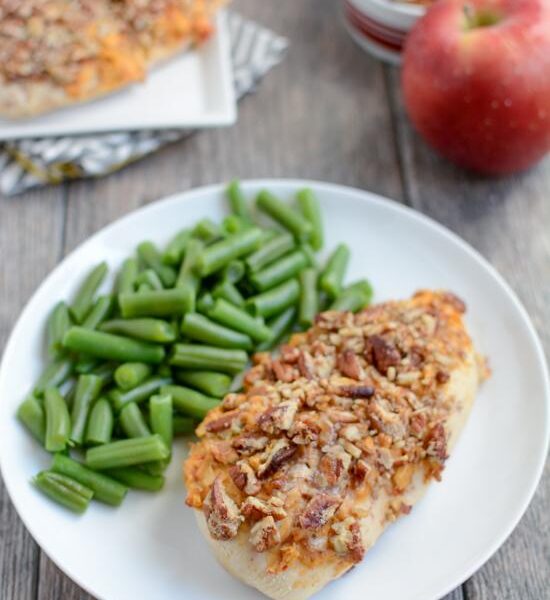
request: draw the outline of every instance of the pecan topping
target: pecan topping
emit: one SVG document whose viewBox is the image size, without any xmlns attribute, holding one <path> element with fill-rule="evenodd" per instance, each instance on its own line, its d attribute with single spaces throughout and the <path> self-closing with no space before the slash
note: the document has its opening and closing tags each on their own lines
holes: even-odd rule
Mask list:
<svg viewBox="0 0 550 600">
<path fill-rule="evenodd" d="M 318 529 L 327 523 L 332 518 L 338 507 L 341 503 L 341 499 L 322 493 L 312 498 L 308 503 L 303 513 L 298 518 L 300 526 L 304 529 Z"/>
<path fill-rule="evenodd" d="M 426 452 L 429 456 L 433 456 L 443 462 L 447 457 L 446 436 L 445 430 L 442 423 L 437 423 L 428 433 L 425 439 L 424 445 L 425 445 Z"/>
<path fill-rule="evenodd" d="M 450 376 L 447 372 L 439 370 L 436 374 L 436 381 L 441 384 L 447 383 L 450 378 Z"/>
<path fill-rule="evenodd" d="M 206 423 L 205 427 L 208 432 L 219 432 L 224 430 L 230 428 L 239 415 L 241 411 L 232 410 L 215 419 L 211 420 Z"/>
<path fill-rule="evenodd" d="M 336 553 L 344 555 L 349 554 L 351 559 L 356 563 L 361 561 L 365 553 L 359 523 L 353 517 L 349 517 L 344 520 L 332 525 L 332 529 L 336 534 L 329 539 Z"/>
<path fill-rule="evenodd" d="M 328 452 L 320 459 L 317 475 L 317 479 L 320 486 L 325 487 L 332 487 L 342 482 L 347 474 L 351 461 L 351 456 L 341 446 L 337 445 L 330 448 Z"/>
<path fill-rule="evenodd" d="M 248 518 L 254 521 L 257 521 L 267 516 L 271 516 L 276 520 L 280 520 L 286 517 L 286 512 L 283 508 L 284 503 L 280 498 L 273 497 L 266 501 L 261 500 L 253 496 L 248 496 L 241 506 L 241 512 L 245 518 Z"/>
<path fill-rule="evenodd" d="M 449 304 L 456 310 L 460 313 L 466 313 L 466 305 L 464 301 L 454 294 L 450 292 L 445 292 L 442 296 L 444 301 L 445 301 Z"/>
<path fill-rule="evenodd" d="M 229 469 L 229 474 L 237 487 L 249 495 L 257 494 L 261 489 L 261 485 L 258 481 L 252 468 L 246 461 L 242 460 Z"/>
<path fill-rule="evenodd" d="M 240 525 L 243 519 L 236 504 L 228 495 L 225 490 L 220 476 L 217 476 L 203 504 L 203 509 L 206 519 L 208 528 L 211 535 L 214 539 L 221 540 L 229 540 L 236 536 Z"/>
<path fill-rule="evenodd" d="M 376 399 L 369 407 L 369 416 L 376 428 L 380 431 L 385 433 L 395 440 L 404 439 L 406 432 L 406 428 L 401 416 L 397 413 L 391 411 L 389 403 L 383 399 Z"/>
<path fill-rule="evenodd" d="M 282 402 L 279 404 L 269 408 L 261 414 L 258 420 L 259 427 L 264 431 L 272 435 L 277 431 L 285 431 L 290 429 L 297 411 L 298 409 L 298 402 L 293 400 Z"/>
<path fill-rule="evenodd" d="M 268 443 L 268 438 L 264 436 L 248 435 L 243 435 L 233 439 L 232 444 L 233 448 L 235 448 L 239 454 L 243 454 L 248 455 L 264 449 Z"/>
<path fill-rule="evenodd" d="M 293 381 L 297 378 L 297 374 L 294 368 L 290 365 L 279 360 L 273 360 L 271 367 L 276 381 L 284 382 L 289 383 Z"/>
<path fill-rule="evenodd" d="M 274 473 L 294 455 L 297 449 L 297 446 L 291 445 L 287 440 L 279 439 L 268 448 L 265 453 L 266 455 L 265 460 L 258 470 L 257 474 L 260 479 L 266 478 Z"/>
<path fill-rule="evenodd" d="M 274 520 L 272 516 L 267 516 L 259 521 L 251 528 L 249 540 L 251 544 L 257 552 L 263 552 L 280 543 L 281 539 Z"/>
<path fill-rule="evenodd" d="M 305 352 L 299 352 L 297 364 L 300 375 L 305 378 L 309 380 L 313 379 L 315 371 L 315 366 L 312 358 L 310 354 Z"/>
<path fill-rule="evenodd" d="M 360 380 L 362 375 L 362 370 L 357 356 L 351 349 L 347 349 L 338 355 L 338 359 L 337 366 L 340 372 L 347 377 L 357 380 Z"/>
<path fill-rule="evenodd" d="M 339 386 L 337 393 L 342 396 L 352 398 L 371 398 L 374 394 L 374 390 L 373 386 L 369 385 L 351 385 L 347 386 Z"/>
<path fill-rule="evenodd" d="M 397 348 L 392 344 L 386 341 L 383 337 L 376 335 L 372 335 L 367 338 L 367 348 L 365 352 L 367 361 L 372 363 L 380 373 L 385 375 L 390 367 L 399 365 L 401 360 L 401 356 Z"/>
</svg>

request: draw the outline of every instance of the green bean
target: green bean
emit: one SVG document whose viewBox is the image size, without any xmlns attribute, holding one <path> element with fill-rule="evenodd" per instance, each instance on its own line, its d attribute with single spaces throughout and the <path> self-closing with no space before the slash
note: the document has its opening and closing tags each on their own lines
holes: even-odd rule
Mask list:
<svg viewBox="0 0 550 600">
<path fill-rule="evenodd" d="M 153 287 L 148 283 L 144 282 L 144 283 L 139 284 L 136 291 L 140 294 L 144 292 L 148 292 L 153 291 Z M 120 305 L 120 297 L 118 300 Z"/>
<path fill-rule="evenodd" d="M 233 283 L 226 279 L 224 279 L 215 286 L 212 291 L 212 297 L 216 299 L 224 299 L 232 304 L 239 306 L 244 306 L 245 300 L 241 293 Z"/>
<path fill-rule="evenodd" d="M 258 271 L 267 265 L 273 262 L 290 251 L 294 249 L 295 245 L 294 239 L 291 234 L 284 232 L 275 236 L 264 244 L 257 250 L 246 258 L 245 262 L 249 270 L 252 272 Z"/>
<path fill-rule="evenodd" d="M 222 232 L 220 227 L 209 218 L 203 218 L 196 224 L 192 232 L 194 237 L 197 237 L 202 240 L 205 244 L 209 244 L 218 239 L 222 236 Z"/>
<path fill-rule="evenodd" d="M 105 472 L 114 479 L 119 481 L 126 486 L 133 489 L 148 491 L 158 491 L 163 488 L 165 481 L 164 475 L 151 475 L 138 468 L 126 467 L 121 467 L 114 469 L 110 469 Z"/>
<path fill-rule="evenodd" d="M 86 430 L 85 441 L 87 445 L 95 445 L 104 444 L 110 442 L 114 425 L 114 420 L 112 408 L 110 402 L 105 398 L 99 398 L 92 407 L 89 416 Z"/>
<path fill-rule="evenodd" d="M 173 415 L 173 430 L 174 436 L 187 435 L 193 433 L 196 425 L 194 424 L 196 423 L 194 419 L 190 417 L 185 417 L 178 415 Z"/>
<path fill-rule="evenodd" d="M 128 490 L 126 486 L 102 473 L 98 473 L 88 468 L 82 464 L 68 457 L 61 454 L 56 454 L 52 462 L 51 471 L 70 478 L 93 491 L 93 498 L 110 505 L 117 506 L 121 504 L 125 497 Z"/>
<path fill-rule="evenodd" d="M 239 260 L 234 260 L 227 264 L 224 268 L 221 273 L 221 279 L 224 279 L 232 283 L 236 283 L 240 281 L 245 275 L 246 269 L 244 262 Z"/>
<path fill-rule="evenodd" d="M 62 395 L 63 395 L 66 404 L 69 412 L 72 410 L 72 406 L 74 402 L 74 398 L 76 390 L 76 386 L 77 382 L 75 379 L 71 379 L 68 385 Z"/>
<path fill-rule="evenodd" d="M 196 272 L 203 277 L 207 276 L 221 269 L 231 261 L 246 255 L 254 251 L 258 246 L 262 237 L 262 231 L 257 228 L 251 228 L 238 233 L 234 235 L 215 243 L 204 249 L 197 259 L 196 268 Z"/>
<path fill-rule="evenodd" d="M 142 284 L 146 284 L 151 290 L 161 290 L 165 288 L 159 276 L 153 269 L 149 268 L 141 272 L 137 277 L 135 281 L 136 285 L 140 288 Z"/>
<path fill-rule="evenodd" d="M 270 339 L 272 334 L 268 327 L 265 326 L 263 319 L 253 317 L 245 311 L 235 306 L 223 299 L 218 299 L 210 310 L 208 314 L 210 318 L 247 335 L 255 341 L 260 342 Z"/>
<path fill-rule="evenodd" d="M 134 292 L 135 281 L 138 274 L 138 261 L 132 257 L 125 260 L 122 264 L 116 283 L 116 292 L 117 296 L 123 293 Z"/>
<path fill-rule="evenodd" d="M 177 275 L 175 270 L 170 266 L 163 263 L 159 252 L 154 244 L 148 240 L 139 244 L 137 248 L 138 256 L 147 266 L 155 271 L 165 287 L 172 287 L 175 283 Z"/>
<path fill-rule="evenodd" d="M 86 453 L 86 465 L 92 469 L 102 470 L 120 467 L 124 467 L 166 459 L 169 457 L 169 450 L 165 445 L 161 437 L 157 433 L 146 437 L 132 438 L 124 440 L 120 440 L 92 448 L 88 449 Z"/>
<path fill-rule="evenodd" d="M 162 394 L 152 396 L 149 401 L 149 413 L 151 428 L 154 433 L 159 434 L 168 448 L 171 449 L 173 437 L 173 422 L 172 418 L 173 410 L 172 411 L 173 404 L 171 395 Z"/>
<path fill-rule="evenodd" d="M 330 257 L 325 268 L 320 275 L 319 282 L 320 288 L 332 299 L 336 298 L 342 290 L 342 284 L 350 257 L 350 252 L 348 246 L 340 243 Z"/>
<path fill-rule="evenodd" d="M 178 371 L 175 376 L 179 381 L 208 395 L 218 398 L 225 396 L 229 391 L 232 382 L 232 378 L 226 374 L 209 371 Z"/>
<path fill-rule="evenodd" d="M 258 291 L 262 292 L 272 288 L 281 283 L 291 279 L 297 275 L 308 265 L 309 261 L 305 254 L 300 250 L 295 250 L 262 269 L 251 274 L 249 279 L 253 285 Z"/>
<path fill-rule="evenodd" d="M 100 366 L 93 370 L 93 374 L 100 378 L 102 382 L 102 387 L 105 387 L 112 382 L 114 374 L 116 367 L 113 363 L 104 363 L 100 365 Z"/>
<path fill-rule="evenodd" d="M 192 309 L 189 297 L 183 289 L 171 289 L 167 290 L 157 290 L 145 291 L 138 293 L 127 293 L 119 295 L 119 302 L 123 318 L 146 317 L 162 317 L 174 315 L 179 315 Z"/>
<path fill-rule="evenodd" d="M 171 377 L 154 376 L 130 390 L 123 392 L 119 390 L 114 390 L 109 393 L 109 397 L 116 412 L 118 412 L 127 404 L 131 402 L 139 403 L 147 399 L 156 392 L 164 385 L 171 383 Z"/>
<path fill-rule="evenodd" d="M 74 398 L 71 416 L 72 427 L 70 436 L 70 440 L 76 445 L 80 445 L 83 443 L 86 425 L 91 406 L 94 401 L 98 396 L 101 390 L 102 382 L 100 378 L 94 375 L 81 375 L 78 380 Z"/>
<path fill-rule="evenodd" d="M 311 326 L 319 309 L 319 305 L 317 289 L 317 274 L 315 269 L 309 268 L 304 270 L 300 274 L 300 297 L 298 315 L 298 320 L 301 326 L 306 327 Z"/>
<path fill-rule="evenodd" d="M 196 310 L 202 314 L 208 314 L 210 310 L 214 305 L 215 301 L 213 297 L 209 292 L 205 292 L 197 299 L 196 306 Z"/>
<path fill-rule="evenodd" d="M 71 350 L 110 360 L 131 362 L 160 363 L 164 357 L 164 349 L 160 346 L 107 333 L 85 329 L 81 327 L 72 327 L 66 334 L 64 340 L 64 346 Z"/>
<path fill-rule="evenodd" d="M 59 302 L 54 308 L 49 317 L 47 326 L 48 334 L 48 350 L 50 355 L 54 357 L 58 354 L 63 351 L 62 341 L 65 333 L 71 327 L 72 323 L 67 304 L 64 302 Z"/>
<path fill-rule="evenodd" d="M 19 420 L 31 433 L 39 442 L 44 443 L 46 426 L 45 421 L 45 415 L 43 406 L 39 399 L 32 395 L 29 395 L 19 406 L 17 412 L 17 416 Z"/>
<path fill-rule="evenodd" d="M 74 364 L 70 359 L 64 358 L 60 358 L 47 365 L 35 385 L 34 392 L 39 397 L 43 395 L 46 388 L 49 387 L 57 387 L 64 383 L 71 375 L 74 368 Z"/>
<path fill-rule="evenodd" d="M 207 396 L 189 388 L 173 385 L 168 385 L 161 388 L 161 393 L 171 395 L 174 408 L 186 415 L 200 419 L 203 419 L 209 411 L 220 403 L 219 399 Z"/>
<path fill-rule="evenodd" d="M 356 289 L 344 290 L 334 301 L 330 306 L 330 310 L 356 312 L 365 306 L 369 303 L 368 297 L 366 296 L 360 291 Z"/>
<path fill-rule="evenodd" d="M 173 354 L 170 360 L 170 364 L 182 368 L 192 370 L 215 370 L 233 375 L 239 372 L 245 367 L 248 360 L 248 354 L 241 350 L 232 350 L 200 345 L 184 344 L 175 344 Z"/>
<path fill-rule="evenodd" d="M 312 190 L 308 188 L 306 188 L 299 191 L 296 196 L 297 201 L 303 215 L 312 226 L 312 230 L 310 236 L 310 242 L 313 249 L 317 251 L 323 247 L 324 241 L 324 237 L 321 210 L 319 203 Z"/>
<path fill-rule="evenodd" d="M 62 505 L 77 513 L 83 513 L 87 509 L 89 502 L 93 496 L 93 491 L 89 488 L 63 475 L 49 471 L 42 471 L 33 478 L 33 484 L 45 494 L 53 500 Z"/>
<path fill-rule="evenodd" d="M 67 406 L 63 398 L 57 388 L 53 387 L 48 387 L 45 391 L 44 407 L 46 420 L 45 443 L 45 449 L 50 452 L 57 452 L 65 449 L 69 440 L 71 426 L 71 422 Z"/>
<path fill-rule="evenodd" d="M 373 290 L 372 286 L 368 280 L 364 279 L 363 280 L 359 280 L 347 286 L 344 291 L 345 292 L 359 291 L 364 296 L 366 301 L 365 306 L 371 302 L 373 294 Z"/>
<path fill-rule="evenodd" d="M 134 388 L 150 376 L 151 372 L 151 367 L 145 363 L 133 362 L 121 364 L 115 371 L 114 378 L 116 383 L 119 388 L 124 391 L 127 391 Z"/>
<path fill-rule="evenodd" d="M 195 303 L 196 297 L 200 283 L 200 278 L 195 274 L 195 270 L 198 259 L 202 252 L 204 245 L 200 240 L 194 239 L 190 239 L 187 246 L 184 258 L 181 264 L 180 269 L 176 283 L 176 287 L 182 290 L 185 298 L 187 310 L 192 312 L 195 308 Z"/>
<path fill-rule="evenodd" d="M 300 249 L 305 255 L 308 261 L 308 267 L 318 268 L 318 263 L 317 258 L 314 251 L 312 247 L 309 243 L 303 243 L 299 245 Z"/>
<path fill-rule="evenodd" d="M 172 373 L 170 365 L 165 362 L 157 367 L 157 375 L 163 377 L 171 377 Z"/>
<path fill-rule="evenodd" d="M 254 225 L 252 222 L 246 219 L 235 214 L 231 214 L 224 218 L 222 222 L 222 233 L 226 236 L 234 234 L 250 228 Z"/>
<path fill-rule="evenodd" d="M 103 295 L 98 298 L 82 323 L 81 326 L 88 329 L 95 329 L 110 316 L 114 306 L 114 298 L 110 295 Z"/>
<path fill-rule="evenodd" d="M 133 338 L 159 343 L 168 343 L 173 342 L 176 338 L 176 332 L 174 327 L 169 323 L 161 319 L 145 318 L 137 318 L 135 319 L 116 319 L 106 322 L 101 325 L 100 330 L 108 333 L 119 334 Z"/>
<path fill-rule="evenodd" d="M 246 305 L 252 312 L 256 316 L 261 316 L 265 318 L 278 314 L 290 306 L 296 304 L 300 294 L 300 287 L 296 279 L 290 279 L 280 285 L 258 295 L 251 297 L 246 301 Z"/>
<path fill-rule="evenodd" d="M 272 338 L 269 340 L 257 346 L 256 350 L 259 352 L 270 350 L 280 342 L 291 329 L 296 317 L 296 308 L 293 306 L 288 308 L 284 311 L 269 321 L 267 324 L 272 332 Z"/>
<path fill-rule="evenodd" d="M 179 265 L 182 259 L 191 234 L 189 229 L 186 228 L 179 231 L 170 241 L 162 254 L 161 259 L 164 264 L 175 266 Z"/>
<path fill-rule="evenodd" d="M 74 366 L 74 371 L 79 374 L 88 374 L 92 372 L 96 367 L 98 367 L 101 361 L 94 357 L 85 354 L 79 356 L 77 361 Z"/>
<path fill-rule="evenodd" d="M 252 349 L 252 342 L 250 338 L 244 334 L 218 324 L 197 313 L 188 313 L 183 320 L 181 330 L 184 335 L 190 339 L 223 348 L 233 348 L 247 350 Z"/>
<path fill-rule="evenodd" d="M 313 228 L 311 224 L 300 214 L 285 203 L 281 201 L 269 192 L 264 190 L 259 193 L 256 201 L 259 208 L 292 233 L 297 240 L 302 241 L 307 241 L 312 232 Z"/>
<path fill-rule="evenodd" d="M 130 438 L 145 437 L 151 435 L 151 432 L 138 406 L 135 402 L 128 402 L 121 410 L 119 416 L 119 422 L 125 434 Z"/>
<path fill-rule="evenodd" d="M 226 191 L 232 213 L 250 221 L 251 219 L 248 203 L 241 189 L 239 181 L 235 179 L 228 184 Z"/>
<path fill-rule="evenodd" d="M 70 312 L 77 323 L 81 323 L 87 315 L 93 304 L 95 294 L 107 274 L 108 268 L 106 262 L 102 262 L 91 271 L 82 284 L 70 308 Z"/>
</svg>

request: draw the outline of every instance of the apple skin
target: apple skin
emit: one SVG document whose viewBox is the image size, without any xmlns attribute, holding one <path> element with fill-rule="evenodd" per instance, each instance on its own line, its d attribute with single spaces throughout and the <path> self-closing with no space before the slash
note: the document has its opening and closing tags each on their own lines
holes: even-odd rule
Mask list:
<svg viewBox="0 0 550 600">
<path fill-rule="evenodd" d="M 406 41 L 402 73 L 402 84 L 405 105 L 411 121 L 424 138 L 443 155 L 459 165 L 487 174 L 506 174 L 526 169 L 550 151 L 550 0 L 438 0 L 416 24 Z M 466 30 L 467 15 L 481 13 L 499 15 L 498 24 Z"/>
</svg>

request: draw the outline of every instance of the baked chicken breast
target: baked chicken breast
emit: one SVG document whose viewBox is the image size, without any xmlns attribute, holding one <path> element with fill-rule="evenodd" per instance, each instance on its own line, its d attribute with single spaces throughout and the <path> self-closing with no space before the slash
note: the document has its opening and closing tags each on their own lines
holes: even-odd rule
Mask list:
<svg viewBox="0 0 550 600">
<path fill-rule="evenodd" d="M 445 463 L 470 410 L 483 369 L 463 323 L 464 303 L 451 293 L 421 291 L 408 300 L 380 303 L 359 313 L 325 312 L 318 316 L 315 325 L 306 333 L 294 335 L 277 357 L 260 354 L 245 378 L 244 393 L 231 393 L 206 418 L 196 431 L 200 441 L 193 445 L 184 467 L 188 505 L 195 510 L 199 526 L 220 563 L 233 575 L 272 598 L 283 600 L 304 600 L 361 561 L 384 529 L 399 517 L 407 515 L 432 480 L 440 480 Z"/>
</svg>

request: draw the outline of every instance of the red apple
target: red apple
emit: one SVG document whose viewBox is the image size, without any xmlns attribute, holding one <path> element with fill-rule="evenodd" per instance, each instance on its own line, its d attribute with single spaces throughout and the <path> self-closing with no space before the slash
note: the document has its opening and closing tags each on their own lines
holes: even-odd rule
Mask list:
<svg viewBox="0 0 550 600">
<path fill-rule="evenodd" d="M 543 157 L 550 149 L 550 0 L 438 0 L 416 24 L 406 42 L 402 75 L 402 83 L 406 108 L 413 123 L 426 140 L 450 160 L 483 173 L 502 174 L 525 169 Z"/>
</svg>

